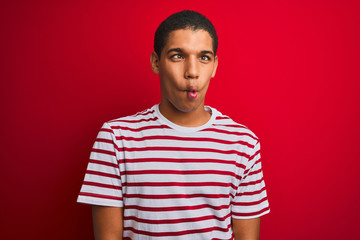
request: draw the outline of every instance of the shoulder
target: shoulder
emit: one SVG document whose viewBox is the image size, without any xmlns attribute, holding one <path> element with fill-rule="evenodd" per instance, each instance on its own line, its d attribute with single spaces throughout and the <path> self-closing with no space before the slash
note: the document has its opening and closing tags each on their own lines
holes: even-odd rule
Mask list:
<svg viewBox="0 0 360 240">
<path fill-rule="evenodd" d="M 103 128 L 108 128 L 114 131 L 116 130 L 138 128 L 144 126 L 155 124 L 158 118 L 157 117 L 155 113 L 155 106 L 152 107 L 144 110 L 131 115 L 126 116 L 113 119 L 108 121 L 103 124 Z"/>
<path fill-rule="evenodd" d="M 219 132 L 223 132 L 225 134 L 233 135 L 237 136 L 242 140 L 247 142 L 253 146 L 257 143 L 258 143 L 259 139 L 257 135 L 251 130 L 246 126 L 233 120 L 232 118 L 227 115 L 223 114 L 219 111 L 214 108 L 211 108 L 214 112 L 216 115 L 215 120 L 212 126 L 213 129 Z"/>
</svg>

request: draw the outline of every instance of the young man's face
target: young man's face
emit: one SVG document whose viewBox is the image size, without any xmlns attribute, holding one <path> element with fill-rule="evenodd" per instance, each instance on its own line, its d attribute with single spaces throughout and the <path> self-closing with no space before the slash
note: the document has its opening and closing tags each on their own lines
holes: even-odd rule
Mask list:
<svg viewBox="0 0 360 240">
<path fill-rule="evenodd" d="M 203 108 L 205 97 L 209 84 L 211 78 L 215 76 L 217 65 L 217 56 L 214 56 L 212 39 L 208 32 L 201 30 L 180 29 L 170 33 L 167 43 L 162 51 L 160 61 L 157 57 L 155 51 L 152 55 L 152 67 L 154 72 L 159 74 L 161 90 L 161 104 L 176 111 L 185 112 L 191 112 Z"/>
</svg>

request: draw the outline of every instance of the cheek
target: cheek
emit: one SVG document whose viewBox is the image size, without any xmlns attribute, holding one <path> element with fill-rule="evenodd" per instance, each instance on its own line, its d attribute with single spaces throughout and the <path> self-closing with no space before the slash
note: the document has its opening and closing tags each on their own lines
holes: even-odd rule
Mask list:
<svg viewBox="0 0 360 240">
<path fill-rule="evenodd" d="M 179 85 L 181 81 L 181 72 L 179 68 L 169 67 L 163 69 L 167 69 L 163 71 L 160 71 L 159 76 L 165 83 L 167 85 Z"/>
<path fill-rule="evenodd" d="M 169 95 L 167 94 L 173 95 L 178 87 L 179 87 L 177 83 L 174 79 L 174 77 L 173 75 L 168 73 L 169 72 L 162 72 L 164 73 L 160 74 L 159 73 L 160 81 L 161 90 L 165 92 L 162 92 L 167 95 Z"/>
<path fill-rule="evenodd" d="M 208 89 L 209 85 L 209 81 L 205 83 L 204 82 L 203 95 L 205 95 Z"/>
</svg>

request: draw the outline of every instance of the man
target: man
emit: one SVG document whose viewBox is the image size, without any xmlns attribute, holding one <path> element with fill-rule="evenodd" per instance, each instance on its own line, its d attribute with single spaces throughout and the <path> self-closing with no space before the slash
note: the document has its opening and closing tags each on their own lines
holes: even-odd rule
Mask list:
<svg viewBox="0 0 360 240">
<path fill-rule="evenodd" d="M 151 56 L 151 65 L 153 72 L 159 75 L 161 90 L 161 103 L 134 115 L 113 120 L 105 123 L 101 129 L 96 140 L 91 154 L 87 171 L 78 201 L 93 205 L 93 218 L 95 238 L 103 240 L 122 239 L 231 239 L 242 240 L 259 239 L 260 216 L 270 212 L 261 167 L 258 138 L 246 127 L 233 121 L 215 109 L 204 105 L 205 97 L 210 81 L 215 75 L 218 63 L 217 50 L 217 37 L 215 29 L 209 20 L 201 14 L 191 11 L 183 11 L 173 14 L 161 23 L 155 34 L 154 51 Z"/>
</svg>

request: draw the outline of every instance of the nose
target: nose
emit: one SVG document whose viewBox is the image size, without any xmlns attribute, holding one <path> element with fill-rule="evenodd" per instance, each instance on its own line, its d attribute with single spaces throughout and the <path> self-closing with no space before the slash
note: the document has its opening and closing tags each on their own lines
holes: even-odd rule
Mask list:
<svg viewBox="0 0 360 240">
<path fill-rule="evenodd" d="M 199 63 L 196 58 L 192 57 L 190 59 L 189 57 L 185 63 L 185 73 L 184 71 L 185 76 L 183 76 L 187 79 L 197 79 L 199 76 Z"/>
</svg>

